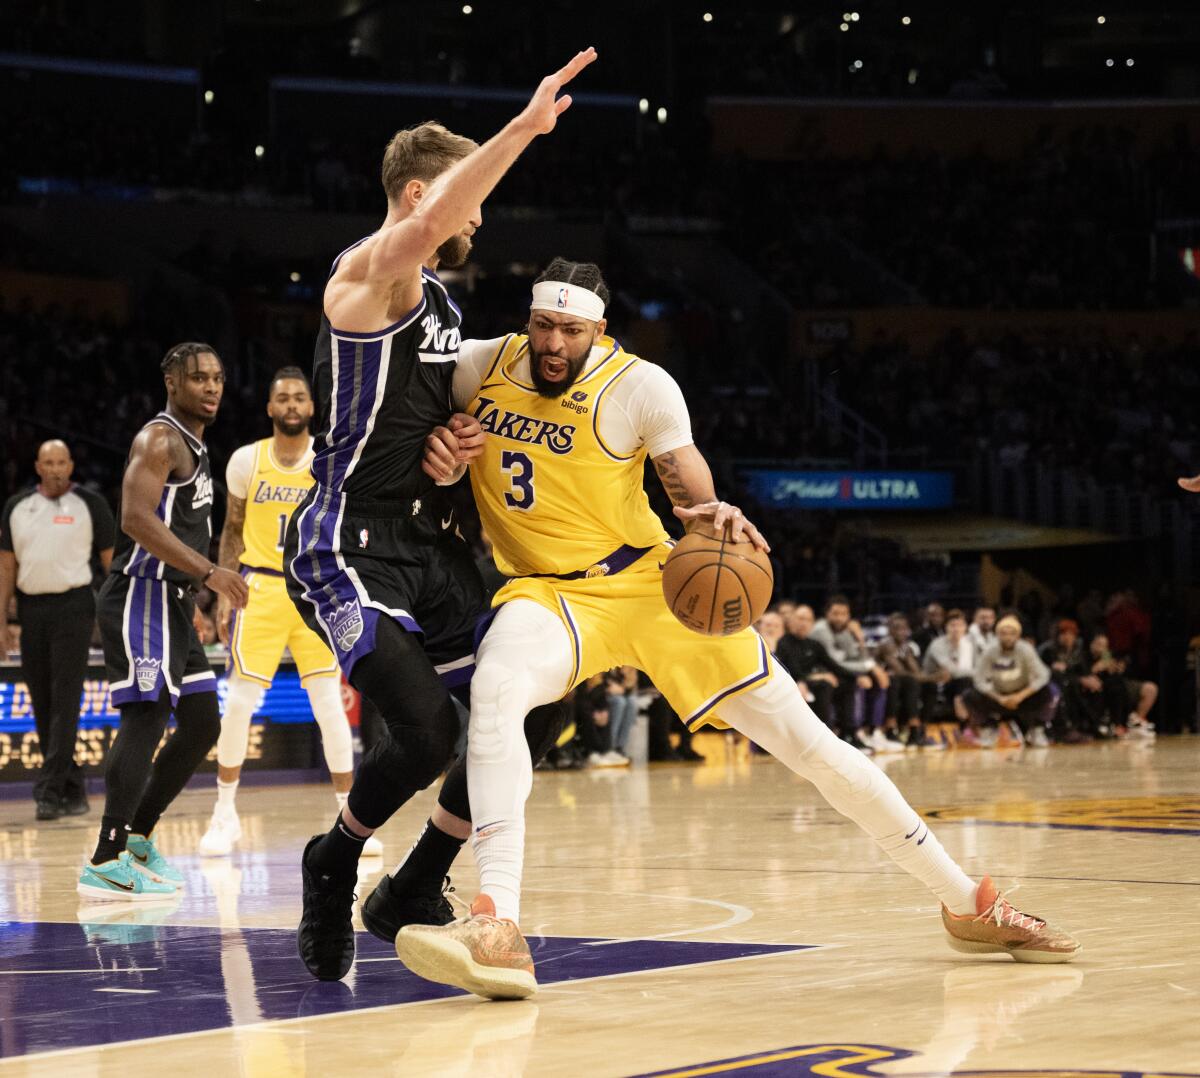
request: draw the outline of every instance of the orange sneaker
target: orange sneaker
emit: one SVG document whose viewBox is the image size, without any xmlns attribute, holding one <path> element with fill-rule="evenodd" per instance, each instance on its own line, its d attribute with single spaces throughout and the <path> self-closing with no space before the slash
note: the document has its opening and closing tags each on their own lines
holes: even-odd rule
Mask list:
<svg viewBox="0 0 1200 1078">
<path fill-rule="evenodd" d="M 397 955 L 410 970 L 425 979 L 458 987 L 490 999 L 522 999 L 533 995 L 537 989 L 534 966 L 527 943 L 515 922 L 496 918 L 494 902 L 486 895 L 479 895 L 472 904 L 469 916 L 443 926 L 407 925 L 397 933 L 395 944 Z"/>
<path fill-rule="evenodd" d="M 1017 911 L 998 891 L 990 877 L 984 876 L 978 887 L 976 897 L 977 914 L 957 915 L 942 906 L 942 919 L 952 948 L 963 953 L 1008 953 L 1019 962 L 1060 963 L 1071 961 L 1080 951 L 1082 945 L 1065 931 L 1055 928 L 1042 919 Z"/>
</svg>

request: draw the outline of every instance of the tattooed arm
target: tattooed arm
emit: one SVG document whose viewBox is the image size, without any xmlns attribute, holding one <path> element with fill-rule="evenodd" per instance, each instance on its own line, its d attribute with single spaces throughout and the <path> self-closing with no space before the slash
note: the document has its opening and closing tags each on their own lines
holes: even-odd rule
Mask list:
<svg viewBox="0 0 1200 1078">
<path fill-rule="evenodd" d="M 666 493 L 673 503 L 675 515 L 683 521 L 688 532 L 702 526 L 719 533 L 728 525 L 734 542 L 750 541 L 761 550 L 769 551 L 769 546 L 756 527 L 745 517 L 740 508 L 718 500 L 710 469 L 696 446 L 692 444 L 653 457 L 654 466 Z"/>
<path fill-rule="evenodd" d="M 226 514 L 220 539 L 218 561 L 221 567 L 240 574 L 240 557 L 245 549 L 243 530 L 246 510 L 246 499 L 228 492 L 226 502 Z M 219 595 L 216 616 L 216 627 L 219 641 L 228 645 L 230 636 L 232 605 L 228 600 Z"/>
</svg>

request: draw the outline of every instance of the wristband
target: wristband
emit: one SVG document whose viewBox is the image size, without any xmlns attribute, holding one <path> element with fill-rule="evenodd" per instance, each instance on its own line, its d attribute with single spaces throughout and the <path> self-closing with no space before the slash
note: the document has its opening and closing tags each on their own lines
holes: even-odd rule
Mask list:
<svg viewBox="0 0 1200 1078">
<path fill-rule="evenodd" d="M 218 566 L 217 564 L 213 563 L 210 568 L 201 580 L 201 584 L 205 585 L 213 573 L 217 570 Z"/>
</svg>

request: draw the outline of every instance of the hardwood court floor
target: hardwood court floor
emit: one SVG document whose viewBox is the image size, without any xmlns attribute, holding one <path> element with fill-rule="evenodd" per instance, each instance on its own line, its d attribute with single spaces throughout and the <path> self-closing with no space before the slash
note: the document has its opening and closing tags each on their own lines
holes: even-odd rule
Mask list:
<svg viewBox="0 0 1200 1078">
<path fill-rule="evenodd" d="M 357 966 L 342 985 L 311 981 L 295 955 L 300 847 L 332 814 L 328 787 L 248 787 L 239 798 L 246 835 L 238 853 L 221 863 L 193 856 L 213 795 L 188 791 L 161 830 L 163 847 L 187 873 L 187 892 L 176 908 L 136 911 L 80 906 L 73 884 L 99 815 L 37 826 L 28 803 L 0 801 L 0 1073 L 35 1075 L 554 1075 L 729 1074 L 774 1075 L 1076 1073 L 1200 1074 L 1200 739 L 999 753 L 967 751 L 885 758 L 885 767 L 970 872 L 1021 883 L 1017 905 L 1060 921 L 1083 940 L 1082 957 L 1069 966 L 1020 966 L 1002 956 L 973 960 L 946 947 L 934 900 L 784 768 L 711 734 L 698 742 L 707 765 L 536 775 L 531 802 L 524 916 L 544 987 L 532 1002 L 496 1004 L 441 990 L 408 974 L 387 948 L 362 932 Z M 427 791 L 383 830 L 389 869 L 415 835 L 433 800 Z M 472 896 L 475 873 L 467 852 L 454 872 L 461 894 Z"/>
</svg>

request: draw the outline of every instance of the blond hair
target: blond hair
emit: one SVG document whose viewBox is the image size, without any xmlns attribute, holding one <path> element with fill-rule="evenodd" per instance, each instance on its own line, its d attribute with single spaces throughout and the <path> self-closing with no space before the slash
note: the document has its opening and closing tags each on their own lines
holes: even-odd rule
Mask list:
<svg viewBox="0 0 1200 1078">
<path fill-rule="evenodd" d="M 382 167 L 382 183 L 389 202 L 398 201 L 406 185 L 414 179 L 429 182 L 479 147 L 476 143 L 467 137 L 455 134 L 436 121 L 428 121 L 396 133 L 389 142 L 384 155 Z"/>
</svg>

